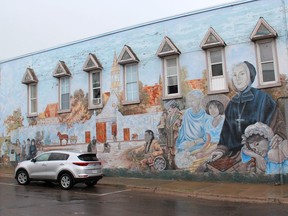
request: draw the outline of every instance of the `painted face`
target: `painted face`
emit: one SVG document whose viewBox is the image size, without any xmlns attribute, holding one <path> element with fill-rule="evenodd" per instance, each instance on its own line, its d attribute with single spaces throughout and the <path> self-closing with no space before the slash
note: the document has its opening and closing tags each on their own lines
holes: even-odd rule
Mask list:
<svg viewBox="0 0 288 216">
<path fill-rule="evenodd" d="M 147 132 L 145 132 L 145 142 L 149 143 L 151 141 L 152 137 L 152 135 Z"/>
<path fill-rule="evenodd" d="M 196 97 L 190 96 L 187 100 L 186 104 L 187 102 L 187 107 L 191 107 L 196 108 L 200 106 L 201 99 Z"/>
<path fill-rule="evenodd" d="M 238 65 L 240 66 L 235 67 L 233 71 L 233 75 L 232 79 L 233 83 L 235 86 L 239 91 L 243 91 L 250 83 L 250 74 L 249 69 L 242 65 Z"/>
<path fill-rule="evenodd" d="M 253 151 L 257 154 L 263 157 L 265 157 L 267 155 L 269 142 L 267 141 L 269 140 L 267 140 L 263 138 L 264 139 L 258 140 L 260 141 L 255 141 L 249 144 Z"/>
<path fill-rule="evenodd" d="M 210 105 L 209 106 L 209 114 L 213 117 L 215 117 L 219 115 L 219 111 L 217 106 L 212 104 Z"/>
</svg>

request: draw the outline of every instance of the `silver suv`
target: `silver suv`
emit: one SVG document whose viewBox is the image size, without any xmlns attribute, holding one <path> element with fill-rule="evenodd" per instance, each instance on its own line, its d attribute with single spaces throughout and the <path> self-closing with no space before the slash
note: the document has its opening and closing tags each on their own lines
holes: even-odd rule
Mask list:
<svg viewBox="0 0 288 216">
<path fill-rule="evenodd" d="M 84 182 L 88 186 L 94 186 L 103 176 L 101 163 L 98 159 L 95 153 L 86 153 L 66 151 L 49 151 L 39 155 L 32 159 L 27 161 L 20 162 L 15 169 L 15 177 L 17 181 L 20 185 L 27 185 L 31 181 L 38 180 L 42 181 L 55 182 L 59 182 L 61 187 L 66 190 L 71 189 L 75 183 Z"/>
</svg>

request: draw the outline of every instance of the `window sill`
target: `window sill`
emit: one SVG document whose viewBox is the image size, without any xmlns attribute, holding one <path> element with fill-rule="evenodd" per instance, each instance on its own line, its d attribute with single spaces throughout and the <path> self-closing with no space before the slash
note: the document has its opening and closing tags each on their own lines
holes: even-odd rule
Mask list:
<svg viewBox="0 0 288 216">
<path fill-rule="evenodd" d="M 128 105 L 139 104 L 140 102 L 140 100 L 136 100 L 138 101 L 124 101 L 123 100 L 122 105 Z"/>
<path fill-rule="evenodd" d="M 71 112 L 71 109 L 67 109 L 63 110 L 58 110 L 57 114 L 58 112 L 58 114 L 69 113 Z"/>
<path fill-rule="evenodd" d="M 38 114 L 29 114 L 28 113 L 27 118 L 31 118 L 38 117 Z"/>
<path fill-rule="evenodd" d="M 256 87 L 259 89 L 266 88 L 277 87 L 281 86 L 281 82 L 276 82 L 274 83 L 264 84 L 260 84 Z"/>
<path fill-rule="evenodd" d="M 103 108 L 103 104 L 99 105 L 94 106 L 96 105 L 92 106 L 88 106 L 88 110 L 100 109 Z"/>
<path fill-rule="evenodd" d="M 227 89 L 218 90 L 212 91 L 214 90 L 208 90 L 207 94 L 209 95 L 223 93 L 228 93 L 229 91 L 228 87 Z"/>
<path fill-rule="evenodd" d="M 162 97 L 162 100 L 167 100 L 176 99 L 180 99 L 184 97 L 181 95 L 174 95 L 172 96 L 166 96 Z"/>
</svg>

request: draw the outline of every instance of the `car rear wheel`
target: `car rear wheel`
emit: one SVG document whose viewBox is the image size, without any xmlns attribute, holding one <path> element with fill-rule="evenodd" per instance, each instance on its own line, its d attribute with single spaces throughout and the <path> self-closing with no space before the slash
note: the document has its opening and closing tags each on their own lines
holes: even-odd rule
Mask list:
<svg viewBox="0 0 288 216">
<path fill-rule="evenodd" d="M 70 174 L 66 173 L 65 173 L 61 175 L 59 180 L 61 188 L 65 190 L 68 190 L 72 188 L 74 184 L 74 182 L 73 178 Z"/>
<path fill-rule="evenodd" d="M 19 170 L 17 173 L 16 177 L 18 184 L 23 185 L 25 185 L 29 184 L 30 180 L 28 174 L 25 170 Z"/>
<path fill-rule="evenodd" d="M 86 185 L 90 187 L 91 187 L 97 184 L 98 181 L 96 180 L 92 181 L 85 182 Z"/>
</svg>

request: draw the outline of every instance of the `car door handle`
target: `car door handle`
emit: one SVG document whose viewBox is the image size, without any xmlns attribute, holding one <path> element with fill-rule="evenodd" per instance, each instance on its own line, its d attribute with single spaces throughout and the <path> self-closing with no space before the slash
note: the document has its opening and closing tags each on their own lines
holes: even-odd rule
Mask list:
<svg viewBox="0 0 288 216">
<path fill-rule="evenodd" d="M 59 164 L 59 165 L 63 166 L 65 164 L 63 163 Z"/>
</svg>

